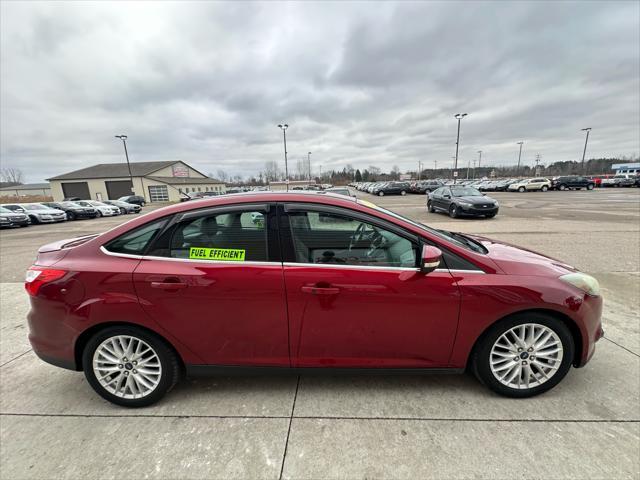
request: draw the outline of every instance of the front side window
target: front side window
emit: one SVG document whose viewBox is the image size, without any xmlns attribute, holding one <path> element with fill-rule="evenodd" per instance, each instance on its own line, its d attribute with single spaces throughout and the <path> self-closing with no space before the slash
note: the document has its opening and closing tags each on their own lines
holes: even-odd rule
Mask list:
<svg viewBox="0 0 640 480">
<path fill-rule="evenodd" d="M 138 228 L 124 234 L 105 245 L 106 250 L 115 253 L 137 255 L 142 255 L 149 244 L 165 225 L 166 219 L 161 219 Z"/>
<path fill-rule="evenodd" d="M 266 217 L 265 213 L 260 211 L 235 211 L 215 214 L 184 220 L 165 232 L 147 255 L 196 260 L 225 261 L 268 261 Z"/>
<path fill-rule="evenodd" d="M 416 267 L 417 245 L 405 238 L 375 225 L 352 217 L 325 212 L 304 211 L 290 213 L 289 216 L 296 260 L 300 263 L 391 267 Z"/>
</svg>

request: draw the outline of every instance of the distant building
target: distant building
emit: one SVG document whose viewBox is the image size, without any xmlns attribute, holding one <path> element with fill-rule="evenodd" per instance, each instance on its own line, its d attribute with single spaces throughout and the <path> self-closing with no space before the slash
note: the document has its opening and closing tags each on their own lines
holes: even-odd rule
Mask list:
<svg viewBox="0 0 640 480">
<path fill-rule="evenodd" d="M 611 168 L 617 174 L 640 174 L 640 163 L 624 163 L 622 164 L 613 164 Z"/>
<path fill-rule="evenodd" d="M 148 202 L 162 202 L 179 201 L 183 193 L 188 194 L 198 192 L 212 191 L 219 193 L 225 193 L 226 189 L 224 182 L 208 177 L 182 161 L 153 161 L 151 162 L 134 162 L 130 164 L 133 180 L 132 184 L 127 163 L 100 164 L 60 175 L 50 178 L 51 191 L 54 201 L 60 201 L 64 198 L 74 197 L 97 200 L 117 199 L 123 196 L 134 195 L 142 196 Z"/>
<path fill-rule="evenodd" d="M 51 188 L 49 183 L 35 183 L 31 184 L 23 184 L 0 188 L 0 197 L 27 196 L 45 196 L 50 197 L 52 193 Z"/>
</svg>

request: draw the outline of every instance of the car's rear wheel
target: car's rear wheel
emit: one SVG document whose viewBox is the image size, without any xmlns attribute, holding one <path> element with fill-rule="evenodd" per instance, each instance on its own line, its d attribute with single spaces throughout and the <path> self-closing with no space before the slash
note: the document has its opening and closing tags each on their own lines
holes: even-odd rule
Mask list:
<svg viewBox="0 0 640 480">
<path fill-rule="evenodd" d="M 381 191 L 377 194 L 382 197 L 383 195 L 384 197 L 384 192 Z"/>
<path fill-rule="evenodd" d="M 586 188 L 588 190 L 592 190 L 594 189 L 594 185 L 592 184 L 588 184 Z"/>
<path fill-rule="evenodd" d="M 474 350 L 473 359 L 474 372 L 480 381 L 492 390 L 502 395 L 519 398 L 529 397 L 548 391 L 560 382 L 570 369 L 574 354 L 574 342 L 568 327 L 559 319 L 540 313 L 527 313 L 510 317 L 494 325 L 482 338 Z"/>
<path fill-rule="evenodd" d="M 525 192 L 526 188 L 525 190 L 525 187 L 520 187 L 519 186 L 518 191 L 521 193 Z"/>
<path fill-rule="evenodd" d="M 458 212 L 458 207 L 455 205 L 451 205 L 449 209 L 449 216 L 452 218 L 457 218 L 459 213 Z"/>
<path fill-rule="evenodd" d="M 435 208 L 433 206 L 431 201 L 428 201 L 427 204 L 427 208 L 428 212 L 433 213 L 435 213 Z"/>
<path fill-rule="evenodd" d="M 124 207 L 120 207 L 120 213 L 123 215 L 127 213 L 126 209 Z"/>
<path fill-rule="evenodd" d="M 36 216 L 34 216 L 30 215 L 29 217 L 31 221 L 32 224 L 39 224 L 40 222 Z"/>
<path fill-rule="evenodd" d="M 76 216 L 75 213 L 69 211 L 68 213 L 67 211 L 67 219 L 71 221 L 74 220 L 76 220 Z"/>
<path fill-rule="evenodd" d="M 178 381 L 180 374 L 178 358 L 172 349 L 163 341 L 154 335 L 133 326 L 116 326 L 101 330 L 90 339 L 84 349 L 82 359 L 84 372 L 88 382 L 99 395 L 113 403 L 128 407 L 142 407 L 150 405 L 161 399 Z"/>
</svg>

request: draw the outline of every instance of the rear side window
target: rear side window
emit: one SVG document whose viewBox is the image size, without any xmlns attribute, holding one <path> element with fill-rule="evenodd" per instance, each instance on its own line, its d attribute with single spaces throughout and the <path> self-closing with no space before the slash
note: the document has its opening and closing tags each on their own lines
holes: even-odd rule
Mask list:
<svg viewBox="0 0 640 480">
<path fill-rule="evenodd" d="M 113 240 L 103 247 L 110 252 L 115 253 L 137 255 L 143 255 L 147 247 L 162 229 L 166 223 L 167 219 L 161 219 L 130 231 Z"/>
<path fill-rule="evenodd" d="M 184 220 L 165 232 L 155 243 L 153 249 L 147 255 L 196 260 L 241 261 L 268 261 L 266 217 L 265 211 L 237 211 L 215 214 Z"/>
</svg>

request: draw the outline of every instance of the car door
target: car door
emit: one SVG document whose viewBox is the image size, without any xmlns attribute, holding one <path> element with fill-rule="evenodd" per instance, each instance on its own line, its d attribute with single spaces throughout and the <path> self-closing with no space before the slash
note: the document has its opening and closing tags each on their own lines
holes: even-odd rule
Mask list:
<svg viewBox="0 0 640 480">
<path fill-rule="evenodd" d="M 267 204 L 210 208 L 181 214 L 162 233 L 143 257 L 133 274 L 135 287 L 144 311 L 210 365 L 256 365 L 289 366 L 288 330 L 282 267 L 275 221 L 271 219 L 274 209 Z"/>
<path fill-rule="evenodd" d="M 419 239 L 394 225 L 350 210 L 306 204 L 284 205 L 280 231 L 285 259 L 284 270 L 290 327 L 291 363 L 301 367 L 388 367 L 392 368 L 443 367 L 447 365 L 456 332 L 460 299 L 458 288 L 451 274 L 445 268 L 424 276 L 417 269 L 417 253 L 422 246 Z"/>
</svg>

